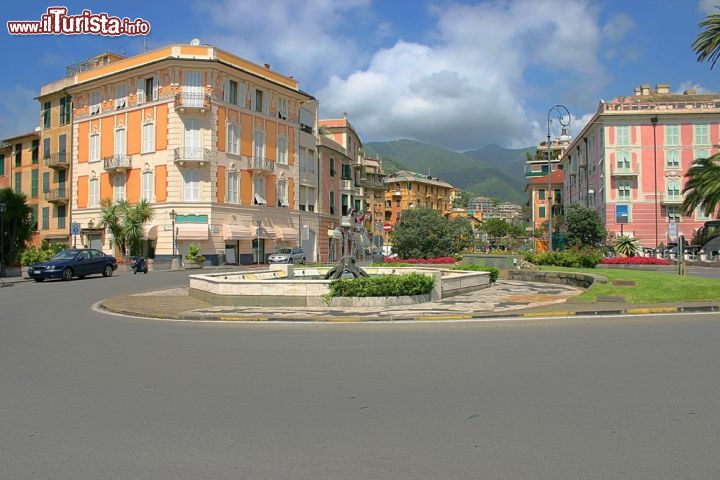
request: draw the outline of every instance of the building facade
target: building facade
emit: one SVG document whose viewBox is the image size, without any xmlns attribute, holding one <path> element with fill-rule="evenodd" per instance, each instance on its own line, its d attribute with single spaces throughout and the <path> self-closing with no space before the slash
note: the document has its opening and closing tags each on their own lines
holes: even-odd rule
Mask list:
<svg viewBox="0 0 720 480">
<path fill-rule="evenodd" d="M 570 138 L 566 135 L 553 139 L 550 143 L 550 166 L 548 166 L 548 148 L 547 141 L 540 142 L 536 150 L 534 155 L 528 154 L 525 167 L 525 177 L 530 178 L 548 174 L 548 168 L 552 171 L 563 168 L 560 160 L 562 153 L 566 150 L 570 143 Z"/>
<path fill-rule="evenodd" d="M 553 207 L 552 215 L 557 215 L 562 214 L 562 195 L 564 180 L 564 174 L 563 170 L 555 170 L 550 175 L 550 179 L 547 175 L 530 178 L 525 190 L 528 195 L 528 204 L 531 206 L 530 211 L 530 225 L 533 231 L 543 225 L 549 218 L 549 210 L 551 203 Z M 548 181 L 550 181 L 551 187 L 550 193 L 548 191 Z"/>
<path fill-rule="evenodd" d="M 299 89 L 298 81 L 270 69 L 270 65 L 260 66 L 219 49 L 195 41 L 189 45 L 172 45 L 125 59 L 114 59 L 92 70 L 75 72 L 66 90 L 73 98 L 72 138 L 72 197 L 73 221 L 82 225 L 81 243 L 113 252 L 111 237 L 100 225 L 103 204 L 127 200 L 131 205 L 145 199 L 153 208 L 153 219 L 145 228 L 144 254 L 160 262 L 169 262 L 172 255 L 184 256 L 191 244 L 198 244 L 209 263 L 261 263 L 277 246 L 304 246 L 309 261 L 321 260 L 321 245 L 327 245 L 327 230 L 323 226 L 323 215 L 332 216 L 319 199 L 318 188 L 325 180 L 317 162 L 317 101 Z"/>
<path fill-rule="evenodd" d="M 596 113 L 561 157 L 566 177 L 564 188 L 565 204 L 580 203 L 598 211 L 608 231 L 637 238 L 642 246 L 651 248 L 676 241 L 673 234 L 674 227 L 689 240 L 693 234 L 708 218 L 699 209 L 687 217 L 681 210 L 686 173 L 696 158 L 705 158 L 718 152 L 717 146 L 720 140 L 720 105 L 717 94 L 698 94 L 692 89 L 680 94 L 672 94 L 668 84 L 658 84 L 653 90 L 648 84 L 636 88 L 633 96 L 619 96 L 608 102 L 601 102 Z"/>
</svg>

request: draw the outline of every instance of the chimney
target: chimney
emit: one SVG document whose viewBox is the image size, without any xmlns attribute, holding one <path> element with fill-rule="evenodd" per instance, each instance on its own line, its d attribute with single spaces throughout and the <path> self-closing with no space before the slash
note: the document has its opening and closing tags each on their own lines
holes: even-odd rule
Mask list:
<svg viewBox="0 0 720 480">
<path fill-rule="evenodd" d="M 644 96 L 646 96 L 650 95 L 651 91 L 651 88 L 649 84 L 644 84 L 640 86 L 641 90 L 641 94 Z"/>
<path fill-rule="evenodd" d="M 635 97 L 636 96 L 640 96 L 642 91 L 640 87 L 636 87 L 634 90 Z"/>
<path fill-rule="evenodd" d="M 655 90 L 656 94 L 670 94 L 670 84 L 664 83 L 662 84 L 656 84 Z"/>
<path fill-rule="evenodd" d="M 271 67 L 271 65 L 267 63 L 265 63 L 264 66 L 266 69 L 270 69 Z"/>
<path fill-rule="evenodd" d="M 683 95 L 695 95 L 697 94 L 697 90 L 693 88 L 692 89 L 688 89 L 683 92 Z"/>
</svg>

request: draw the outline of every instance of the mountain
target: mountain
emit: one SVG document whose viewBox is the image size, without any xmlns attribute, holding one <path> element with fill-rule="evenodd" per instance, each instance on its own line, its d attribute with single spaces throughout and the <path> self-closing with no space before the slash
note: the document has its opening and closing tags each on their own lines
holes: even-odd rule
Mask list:
<svg viewBox="0 0 720 480">
<path fill-rule="evenodd" d="M 363 145 L 368 153 L 380 154 L 387 169 L 388 163 L 412 171 L 438 177 L 463 190 L 496 198 L 502 201 L 510 201 L 523 204 L 526 200 L 524 190 L 526 183 L 522 168 L 519 173 L 515 172 L 510 174 L 504 172 L 494 165 L 502 162 L 488 156 L 484 158 L 476 158 L 440 147 L 411 140 L 405 139 L 387 142 L 370 142 Z M 495 146 L 500 151 L 508 152 L 508 150 Z M 516 152 L 524 161 L 525 155 Z M 511 153 L 501 158 L 510 158 Z"/>
<path fill-rule="evenodd" d="M 489 165 L 499 170 L 503 173 L 511 177 L 516 178 L 524 175 L 525 162 L 527 152 L 535 156 L 536 147 L 531 147 L 519 149 L 506 149 L 495 144 L 491 144 L 479 149 L 464 152 L 464 155 L 483 161 Z"/>
</svg>

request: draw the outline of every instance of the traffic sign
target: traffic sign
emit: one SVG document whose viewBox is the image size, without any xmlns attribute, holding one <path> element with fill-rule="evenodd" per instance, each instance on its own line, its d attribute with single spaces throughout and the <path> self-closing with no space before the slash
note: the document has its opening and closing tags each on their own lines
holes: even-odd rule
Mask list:
<svg viewBox="0 0 720 480">
<path fill-rule="evenodd" d="M 71 226 L 70 233 L 73 235 L 79 235 L 81 232 L 81 227 L 79 223 L 77 223 L 73 222 Z"/>
<path fill-rule="evenodd" d="M 392 226 L 393 225 L 385 223 L 383 227 L 383 231 L 388 232 L 392 230 Z"/>
<path fill-rule="evenodd" d="M 673 221 L 670 221 L 668 225 L 668 232 L 669 240 L 672 241 L 676 241 L 678 236 L 678 226 L 677 222 Z"/>
</svg>

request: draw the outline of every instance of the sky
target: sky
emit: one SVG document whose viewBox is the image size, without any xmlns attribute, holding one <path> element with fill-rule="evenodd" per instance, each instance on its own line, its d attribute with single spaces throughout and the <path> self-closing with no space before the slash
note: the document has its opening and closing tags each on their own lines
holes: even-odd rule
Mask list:
<svg viewBox="0 0 720 480">
<path fill-rule="evenodd" d="M 29 1 L 5 3 L 2 10 L 3 30 L 0 43 L 4 66 L 0 81 L 0 139 L 33 130 L 39 123 L 39 105 L 35 99 L 41 85 L 63 77 L 66 66 L 108 50 L 129 56 L 173 43 L 189 43 L 194 37 L 260 64 L 271 63 L 273 70 L 297 78 L 302 89 L 320 100 L 320 118 L 339 118 L 345 112 L 364 142 L 409 138 L 463 152 L 493 143 L 514 149 L 533 145 L 547 136 L 547 111 L 555 104 L 565 105 L 572 114 L 571 133 L 578 132 L 595 112 L 600 101 L 631 94 L 641 84 L 670 83 L 673 92 L 695 87 L 701 92 L 720 92 L 720 65 L 714 70 L 698 62 L 690 46 L 701 29 L 698 25 L 720 0 L 432 0 L 218 0 L 214 1 L 180 0 L 170 3 L 127 0 L 120 2 L 78 1 L 45 3 Z M 9 20 L 38 20 L 48 6 L 61 4 L 73 15 L 85 10 L 150 21 L 152 31 L 147 37 L 57 36 L 10 36 L 4 23 Z M 560 133 L 556 122 L 552 122 L 554 136 Z"/>
</svg>

